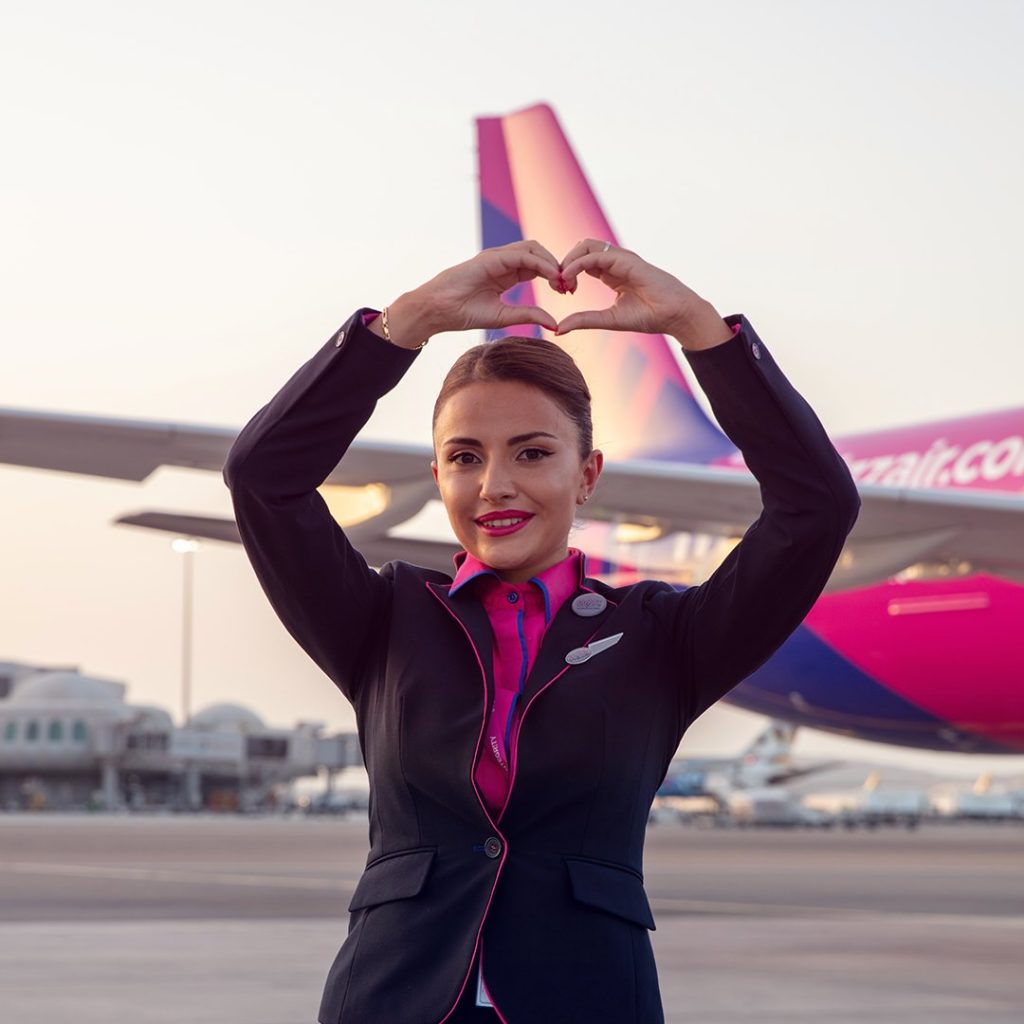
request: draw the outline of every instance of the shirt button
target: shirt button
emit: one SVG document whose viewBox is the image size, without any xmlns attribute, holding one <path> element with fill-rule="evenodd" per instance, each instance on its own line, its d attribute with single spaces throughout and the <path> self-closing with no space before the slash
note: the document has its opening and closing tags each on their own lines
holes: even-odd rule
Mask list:
<svg viewBox="0 0 1024 1024">
<path fill-rule="evenodd" d="M 751 346 L 752 353 L 755 359 L 761 359 L 761 352 L 759 344 L 755 340 Z"/>
<path fill-rule="evenodd" d="M 495 836 L 490 836 L 485 840 L 484 847 L 484 851 L 487 856 L 493 859 L 501 855 L 502 849 L 502 843 L 499 837 Z"/>
<path fill-rule="evenodd" d="M 507 594 L 507 599 L 509 603 L 516 603 L 519 599 L 519 595 L 517 591 L 512 591 Z"/>
<path fill-rule="evenodd" d="M 335 343 L 335 347 L 340 347 L 344 341 L 345 335 L 345 331 L 341 330 L 337 336 Z"/>
</svg>

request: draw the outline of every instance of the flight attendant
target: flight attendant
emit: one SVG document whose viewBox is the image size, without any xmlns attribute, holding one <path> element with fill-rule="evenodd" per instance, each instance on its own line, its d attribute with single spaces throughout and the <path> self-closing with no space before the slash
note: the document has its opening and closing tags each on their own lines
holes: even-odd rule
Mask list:
<svg viewBox="0 0 1024 1024">
<path fill-rule="evenodd" d="M 369 854 L 349 905 L 348 932 L 327 974 L 318 1024 L 662 1024 L 664 1018 L 649 932 L 655 925 L 643 883 L 643 848 L 650 805 L 687 726 L 772 654 L 801 622 L 825 586 L 860 509 L 856 486 L 813 410 L 788 381 L 744 315 L 724 317 L 680 280 L 626 250 L 587 238 L 559 261 L 535 240 L 485 250 L 376 310 L 359 308 L 243 427 L 223 466 L 242 542 L 264 591 L 285 627 L 353 705 L 370 785 Z M 719 422 L 760 484 L 764 509 L 708 581 L 681 591 L 656 579 L 616 588 L 588 576 L 584 554 L 568 542 L 574 518 L 598 488 L 604 456 L 592 446 L 589 391 L 574 361 L 553 341 L 511 337 L 467 349 L 448 372 L 434 407 L 432 475 L 460 545 L 452 575 L 394 559 L 373 571 L 331 515 L 319 491 L 381 398 L 397 384 L 432 334 L 535 323 L 560 334 L 587 327 L 669 335 L 678 341 Z M 500 296 L 519 281 L 542 279 L 558 292 L 574 291 L 580 273 L 594 275 L 617 293 L 610 308 L 574 313 L 559 324 L 541 307 L 505 305 Z"/>
</svg>

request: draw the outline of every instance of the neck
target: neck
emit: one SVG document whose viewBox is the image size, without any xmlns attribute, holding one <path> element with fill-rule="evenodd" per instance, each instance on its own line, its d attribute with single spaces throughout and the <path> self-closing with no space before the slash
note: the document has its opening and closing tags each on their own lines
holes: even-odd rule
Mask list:
<svg viewBox="0 0 1024 1024">
<path fill-rule="evenodd" d="M 562 553 L 548 559 L 540 564 L 527 569 L 494 570 L 502 581 L 513 583 L 525 582 L 568 557 L 568 545 L 560 552 Z"/>
</svg>

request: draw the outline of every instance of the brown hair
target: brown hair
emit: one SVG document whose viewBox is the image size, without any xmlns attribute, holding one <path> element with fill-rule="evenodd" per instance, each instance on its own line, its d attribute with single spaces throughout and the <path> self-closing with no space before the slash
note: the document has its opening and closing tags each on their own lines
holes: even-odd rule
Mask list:
<svg viewBox="0 0 1024 1024">
<path fill-rule="evenodd" d="M 432 431 L 436 424 L 442 405 L 459 389 L 478 381 L 516 381 L 535 387 L 547 394 L 578 426 L 580 460 L 586 459 L 592 449 L 591 395 L 585 379 L 572 357 L 557 344 L 543 339 L 513 335 L 476 345 L 466 350 L 454 363 L 444 379 L 433 409 Z"/>
</svg>

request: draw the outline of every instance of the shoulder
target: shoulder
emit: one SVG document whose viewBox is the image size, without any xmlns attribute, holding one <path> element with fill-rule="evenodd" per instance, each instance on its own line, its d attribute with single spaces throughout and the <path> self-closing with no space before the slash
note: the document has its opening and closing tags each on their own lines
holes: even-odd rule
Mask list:
<svg viewBox="0 0 1024 1024">
<path fill-rule="evenodd" d="M 417 585 L 421 588 L 427 583 L 450 585 L 453 581 L 452 575 L 442 571 L 418 565 L 403 560 L 395 559 L 382 564 L 379 569 L 380 576 L 399 586 L 408 586 Z"/>
<path fill-rule="evenodd" d="M 653 598 L 663 595 L 677 595 L 691 588 L 685 585 L 677 585 L 654 579 L 643 579 L 624 586 L 614 587 L 594 578 L 586 577 L 583 586 L 603 596 L 612 603 L 619 605 L 637 603 L 647 606 Z"/>
</svg>

